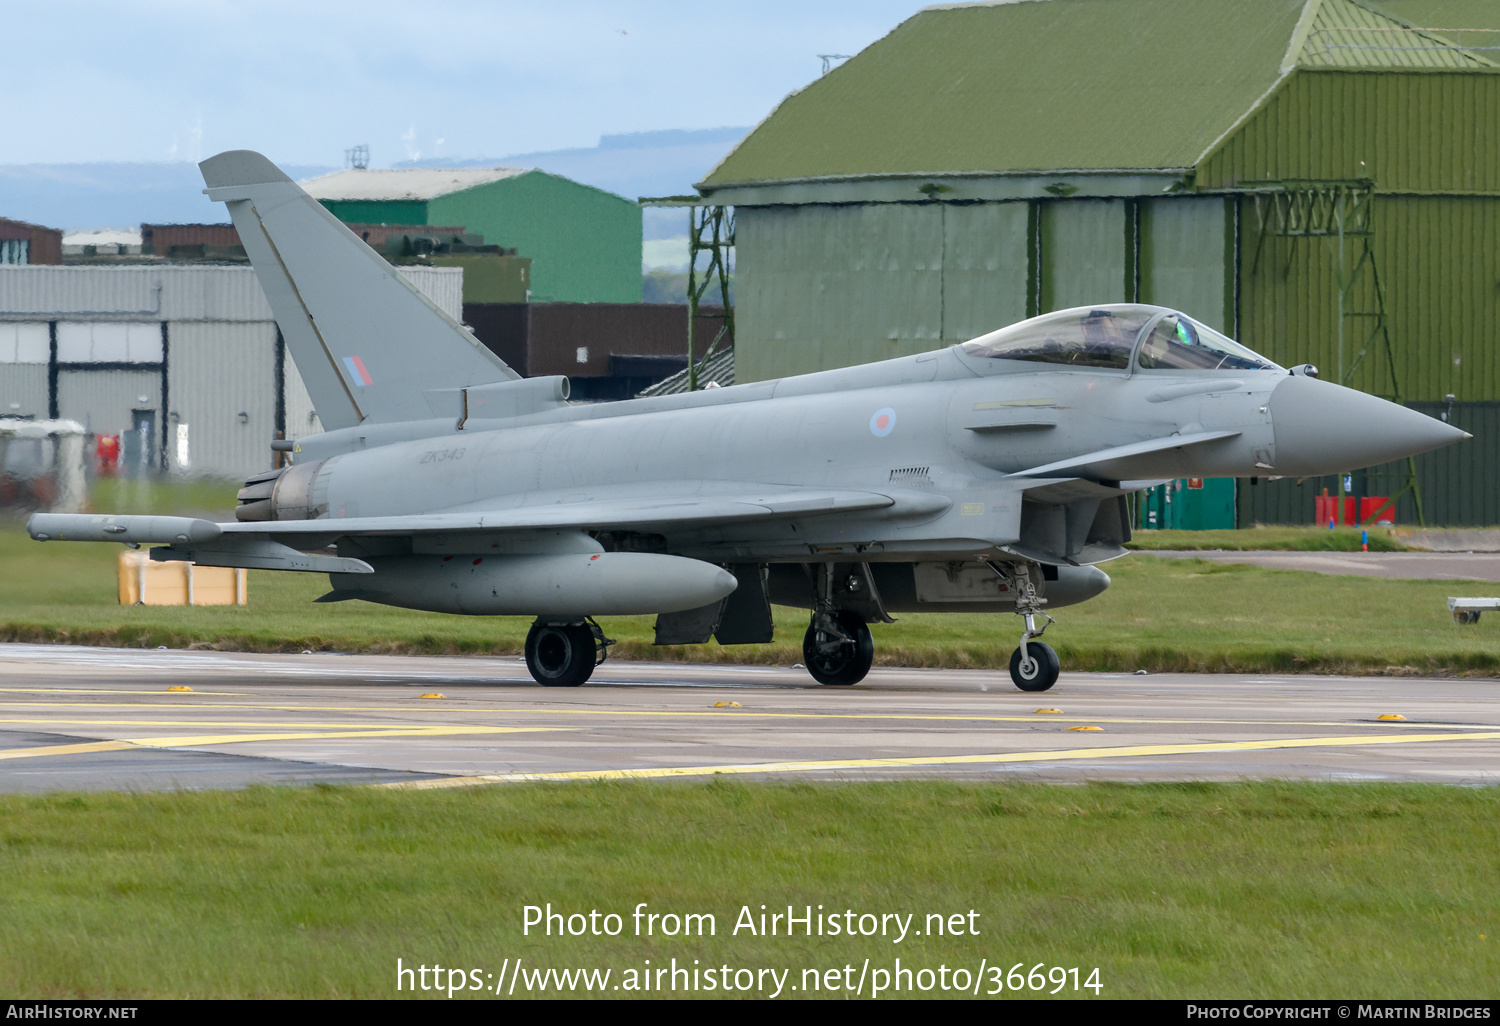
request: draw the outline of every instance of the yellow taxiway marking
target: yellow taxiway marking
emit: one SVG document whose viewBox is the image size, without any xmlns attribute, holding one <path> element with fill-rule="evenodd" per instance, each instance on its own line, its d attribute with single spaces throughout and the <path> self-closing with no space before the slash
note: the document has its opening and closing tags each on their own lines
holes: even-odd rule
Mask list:
<svg viewBox="0 0 1500 1026">
<path fill-rule="evenodd" d="M 112 694 L 145 696 L 168 693 L 160 690 L 148 690 L 144 687 L 136 689 L 92 689 L 70 688 L 0 688 L 0 693 L 51 693 L 74 694 Z M 248 693 L 196 691 L 193 694 L 220 696 L 243 697 Z"/>
<path fill-rule="evenodd" d="M 44 756 L 57 756 L 129 749 L 136 746 L 126 741 L 103 741 L 99 742 L 31 747 L 20 749 L 0 750 L 0 760 Z"/>
<path fill-rule="evenodd" d="M 1207 743 L 1123 746 L 972 755 L 833 760 L 711 766 L 599 770 L 483 775 L 377 785 L 392 788 L 427 789 L 475 786 L 509 782 L 663 778 L 714 775 L 783 773 L 856 769 L 1043 762 L 1303 748 L 1421 743 L 1426 742 L 1500 740 L 1500 731 L 1462 734 L 1428 734 L 1378 735 Z"/>
<path fill-rule="evenodd" d="M 477 705 L 469 707 L 471 712 L 488 715 L 664 717 L 710 717 L 722 721 L 726 716 L 753 718 L 829 720 L 877 720 L 955 722 L 1049 723 L 1078 722 L 1153 725 L 1210 725 L 1312 727 L 1352 727 L 1364 721 L 1357 719 L 1322 721 L 1227 719 L 1185 719 L 1072 715 L 1038 720 L 1034 712 L 1021 715 L 781 712 L 765 712 L 743 709 L 732 712 L 697 710 L 575 709 L 535 707 L 509 707 L 491 708 Z M 147 703 L 87 703 L 87 710 L 120 709 L 165 709 L 184 708 L 219 711 L 338 712 L 353 713 L 411 713 L 427 704 L 400 706 L 324 706 L 221 703 L 209 707 L 202 703 L 151 702 Z M 20 708 L 80 708 L 78 703 L 42 702 L 0 702 L 0 710 Z M 1426 722 L 1415 725 L 1469 730 L 1500 725 L 1461 723 Z M 51 723 L 61 720 L 4 720 L 0 722 Z"/>
<path fill-rule="evenodd" d="M 93 719 L 66 718 L 62 719 L 0 719 L 0 724 L 19 724 L 49 726 L 109 726 L 119 728 L 148 726 L 153 727 L 179 727 L 202 728 L 208 727 L 319 730 L 413 729 L 422 731 L 450 726 L 449 724 L 433 724 L 321 723 L 266 721 L 185 720 Z M 524 727 L 512 728 L 483 726 L 476 729 L 483 731 L 494 729 L 551 730 L 578 729 L 559 727 Z"/>
<path fill-rule="evenodd" d="M 568 728 L 530 727 L 439 726 L 427 728 L 370 729 L 268 733 L 152 737 L 0 750 L 0 760 L 124 750 L 135 748 L 178 748 L 251 742 L 326 739 L 356 739 L 545 732 Z"/>
<path fill-rule="evenodd" d="M 255 734 L 225 734 L 124 739 L 138 746 L 166 748 L 173 747 L 190 747 L 260 741 L 331 739 L 350 739 L 445 736 L 476 734 L 505 734 L 555 731 L 563 728 L 534 727 L 438 726 L 430 727 L 413 727 L 322 731 L 282 732 Z"/>
</svg>

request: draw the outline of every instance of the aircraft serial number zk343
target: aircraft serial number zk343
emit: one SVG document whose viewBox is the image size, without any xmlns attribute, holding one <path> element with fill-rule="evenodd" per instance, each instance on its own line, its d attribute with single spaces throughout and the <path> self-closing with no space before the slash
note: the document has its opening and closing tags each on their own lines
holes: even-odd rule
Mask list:
<svg viewBox="0 0 1500 1026">
<path fill-rule="evenodd" d="M 529 671 L 543 685 L 576 686 L 587 680 L 609 645 L 593 616 L 655 613 L 658 644 L 770 641 L 772 602 L 811 609 L 804 662 L 816 681 L 843 686 L 863 679 L 874 658 L 869 624 L 905 611 L 1018 613 L 1026 623 L 1010 671 L 1020 689 L 1046 691 L 1059 677 L 1058 656 L 1040 640 L 1042 611 L 1088 600 L 1110 584 L 1097 564 L 1123 555 L 1130 536 L 1129 491 L 1171 477 L 1308 475 L 1336 472 L 1421 453 L 1467 436 L 1446 423 L 1279 366 L 1175 310 L 1117 303 L 1055 312 L 940 351 L 885 362 L 681 395 L 593 405 L 570 405 L 566 377 L 521 379 L 263 156 L 232 150 L 201 163 L 209 197 L 225 202 L 326 431 L 297 441 L 292 466 L 248 479 L 234 524 L 173 517 L 36 514 L 28 525 L 33 538 L 153 543 L 152 559 L 328 573 L 333 590 L 318 601 L 360 600 L 458 614 L 536 616 L 525 647 Z"/>
</svg>

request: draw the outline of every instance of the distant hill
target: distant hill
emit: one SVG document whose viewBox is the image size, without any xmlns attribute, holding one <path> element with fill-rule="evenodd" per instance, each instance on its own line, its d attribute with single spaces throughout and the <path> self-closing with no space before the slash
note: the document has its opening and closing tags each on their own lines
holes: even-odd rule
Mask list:
<svg viewBox="0 0 1500 1026">
<path fill-rule="evenodd" d="M 501 157 L 460 160 L 440 158 L 398 163 L 393 167 L 485 167 L 504 166 L 538 168 L 633 199 L 693 194 L 692 185 L 703 178 L 751 129 L 743 127 L 726 127 L 701 130 L 667 130 L 602 136 L 597 147 L 515 154 Z M 644 227 L 646 240 L 686 236 L 687 213 L 681 210 L 646 210 Z"/>
<path fill-rule="evenodd" d="M 165 163 L 100 162 L 96 163 L 0 165 L 0 216 L 61 228 L 66 232 L 136 227 L 143 223 L 222 223 L 228 220 L 222 205 L 207 200 L 197 166 L 189 162 Z M 702 179 L 750 129 L 728 127 L 702 130 L 668 130 L 602 136 L 597 147 L 515 154 L 493 158 L 460 159 L 440 158 L 398 163 L 394 167 L 535 167 L 631 198 L 692 194 L 692 184 Z M 687 235 L 687 212 L 679 209 L 645 210 L 644 227 L 646 240 L 671 239 Z M 333 166 L 287 165 L 283 169 L 296 180 L 336 170 Z"/>
<path fill-rule="evenodd" d="M 0 217 L 7 217 L 63 229 L 67 232 L 114 228 L 134 228 L 143 223 L 225 223 L 229 220 L 222 204 L 210 202 L 202 193 L 204 183 L 195 164 L 188 162 L 164 163 L 99 162 L 95 163 L 0 165 Z M 284 168 L 295 179 L 329 172 L 334 167 L 289 165 Z"/>
</svg>

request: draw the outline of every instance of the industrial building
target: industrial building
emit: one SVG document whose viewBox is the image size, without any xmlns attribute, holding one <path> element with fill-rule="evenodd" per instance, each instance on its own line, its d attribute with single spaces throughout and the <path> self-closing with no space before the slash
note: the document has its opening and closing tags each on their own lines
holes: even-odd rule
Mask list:
<svg viewBox="0 0 1500 1026">
<path fill-rule="evenodd" d="M 23 265 L 51 265 L 61 263 L 63 233 L 59 230 L 16 220 L 0 218 L 0 265 L 12 266 Z"/>
<path fill-rule="evenodd" d="M 610 401 L 628 399 L 686 368 L 689 307 L 675 304 L 464 303 L 464 318 L 479 340 L 522 376 L 567 375 L 571 380 L 571 398 L 581 401 Z M 700 350 L 719 336 L 724 324 L 723 306 L 701 306 L 694 327 Z"/>
<path fill-rule="evenodd" d="M 458 267 L 463 269 L 464 303 L 525 302 L 529 293 L 531 260 L 510 249 L 485 244 L 483 236 L 469 232 L 462 226 L 346 223 L 346 227 L 393 263 L 420 266 Z M 67 263 L 157 263 L 214 262 L 249 263 L 236 229 L 233 224 L 141 224 L 134 250 L 109 253 L 98 253 L 99 247 L 76 247 L 81 251 L 72 255 L 65 239 L 63 261 Z"/>
<path fill-rule="evenodd" d="M 0 417 L 78 421 L 92 437 L 119 435 L 121 473 L 161 472 L 231 478 L 273 465 L 269 442 L 280 433 L 293 439 L 322 430 L 295 364 L 289 359 L 253 268 L 246 265 L 0 266 Z M 454 319 L 462 317 L 462 269 L 401 267 L 403 275 Z"/>
<path fill-rule="evenodd" d="M 1411 522 L 1419 494 L 1429 522 L 1500 523 L 1495 457 L 1500 437 L 1500 4 L 1465 0 L 1022 0 L 931 7 L 785 101 L 698 185 L 705 202 L 736 209 L 736 378 L 744 382 L 889 358 L 964 340 L 1028 316 L 1071 306 L 1124 300 L 1178 307 L 1285 365 L 1316 363 L 1324 377 L 1443 415 L 1477 439 L 1416 461 L 1419 491 L 1406 491 L 1408 466 L 1378 468 L 1352 483 L 1353 491 L 1400 496 L 1395 519 Z M 1312 521 L 1315 495 L 1337 480 L 1241 482 L 1234 505 L 1239 522 Z"/>
<path fill-rule="evenodd" d="M 641 297 L 642 210 L 631 200 L 539 170 L 495 168 L 447 170 L 427 169 L 380 170 L 350 169 L 299 183 L 343 222 L 364 225 L 461 225 L 487 241 L 530 258 L 530 299 L 549 302 L 640 303 Z"/>
</svg>

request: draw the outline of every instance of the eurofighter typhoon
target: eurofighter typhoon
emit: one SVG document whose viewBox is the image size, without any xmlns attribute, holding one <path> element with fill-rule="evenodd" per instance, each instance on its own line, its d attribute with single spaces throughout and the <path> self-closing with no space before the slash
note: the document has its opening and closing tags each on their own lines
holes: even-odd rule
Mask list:
<svg viewBox="0 0 1500 1026">
<path fill-rule="evenodd" d="M 1044 692 L 1059 678 L 1057 654 L 1039 639 L 1052 611 L 1100 595 L 1111 581 L 1097 565 L 1125 554 L 1131 530 L 1126 497 L 1134 489 L 1175 477 L 1320 475 L 1402 458 L 1468 437 L 1440 421 L 1269 361 L 1181 312 L 1139 304 L 1108 304 L 1053 312 L 938 351 L 884 362 L 686 394 L 573 406 L 566 377 L 520 378 L 269 161 L 255 152 L 227 151 L 200 164 L 210 196 L 228 209 L 326 431 L 296 440 L 291 466 L 249 478 L 232 524 L 180 517 L 37 514 L 28 522 L 32 538 L 152 544 L 151 559 L 329 574 L 332 590 L 318 601 L 358 600 L 455 614 L 535 616 L 524 648 L 529 671 L 541 685 L 580 686 L 610 645 L 593 617 L 655 613 L 657 644 L 769 642 L 772 603 L 811 610 L 803 647 L 807 671 L 822 685 L 854 685 L 873 664 L 870 624 L 903 612 L 1014 612 L 1025 621 L 1009 670 L 1019 689 Z"/>
</svg>

